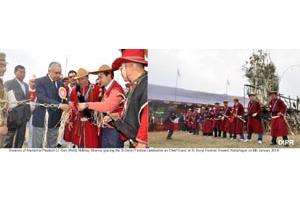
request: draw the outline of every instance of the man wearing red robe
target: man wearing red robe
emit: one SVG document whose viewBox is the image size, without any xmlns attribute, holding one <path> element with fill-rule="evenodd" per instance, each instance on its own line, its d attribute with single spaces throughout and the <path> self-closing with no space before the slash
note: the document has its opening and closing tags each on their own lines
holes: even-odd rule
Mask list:
<svg viewBox="0 0 300 221">
<path fill-rule="evenodd" d="M 232 135 L 230 130 L 230 126 L 231 122 L 230 124 L 231 113 L 232 109 L 228 106 L 228 101 L 224 100 L 226 101 L 223 101 L 224 106 L 223 110 L 222 121 L 222 130 L 223 134 L 222 136 L 223 138 L 227 138 L 227 133 L 229 133 L 231 139 Z"/>
<path fill-rule="evenodd" d="M 199 135 L 200 126 L 200 122 L 201 116 L 200 111 L 199 109 L 195 109 L 194 116 L 195 114 L 195 123 L 194 121 L 195 125 L 195 128 L 194 135 Z"/>
<path fill-rule="evenodd" d="M 187 132 L 191 133 L 192 131 L 192 126 L 191 122 L 192 112 L 191 108 L 189 108 L 185 116 L 185 123 L 187 131 Z"/>
<path fill-rule="evenodd" d="M 240 140 L 243 141 L 244 141 L 244 134 L 243 132 L 245 120 L 243 118 L 244 112 L 244 108 L 242 104 L 240 103 L 238 98 L 234 98 L 233 115 L 233 135 L 232 139 L 235 140 L 237 139 L 237 135 L 240 135 Z"/>
<path fill-rule="evenodd" d="M 194 135 L 196 135 L 197 121 L 197 115 L 196 108 L 194 108 L 193 113 L 192 111 L 190 120 L 191 128 L 191 133 Z"/>
<path fill-rule="evenodd" d="M 246 142 L 249 142 L 251 139 L 253 133 L 259 134 L 258 135 L 258 143 L 261 144 L 262 144 L 263 135 L 263 131 L 261 115 L 261 111 L 262 111 L 260 103 L 256 99 L 256 95 L 253 93 L 249 93 L 249 95 L 248 95 L 250 100 L 248 104 L 248 109 L 247 107 L 248 113 L 247 132 L 248 135 L 247 136 Z"/>
<path fill-rule="evenodd" d="M 114 115 L 110 115 L 117 130 L 123 133 L 130 142 L 130 147 L 139 148 L 144 148 L 148 146 L 148 100 L 147 96 L 148 80 L 148 74 L 145 68 L 148 64 L 148 61 L 145 59 L 146 55 L 146 49 L 121 49 L 122 56 L 118 58 L 113 62 L 112 67 L 113 70 L 120 70 L 124 81 L 128 81 L 131 85 L 131 86 L 126 96 L 126 99 L 121 117 Z"/>
<path fill-rule="evenodd" d="M 75 78 L 77 74 L 75 70 L 70 70 L 68 73 L 68 84 L 65 84 L 65 86 L 67 94 L 67 101 L 71 100 L 70 99 L 70 95 L 73 87 L 77 85 L 76 84 L 77 80 Z M 64 140 L 67 144 L 68 147 L 72 147 L 71 142 L 73 134 L 71 129 L 70 131 L 70 126 L 68 122 L 67 122 L 65 126 L 64 135 Z M 74 148 L 74 145 L 73 146 Z"/>
<path fill-rule="evenodd" d="M 77 82 L 75 78 L 76 78 L 77 72 L 74 70 L 70 70 L 68 73 L 68 85 L 66 87 L 67 92 L 68 96 L 69 97 L 73 87 L 76 86 L 76 82 Z"/>
<path fill-rule="evenodd" d="M 213 125 L 214 111 L 212 107 L 209 108 L 208 107 L 204 118 L 203 129 L 203 135 L 206 136 L 212 136 L 213 134 Z"/>
<path fill-rule="evenodd" d="M 73 105 L 71 116 L 70 118 L 69 129 L 72 130 L 72 135 L 71 142 L 81 148 L 99 148 L 100 146 L 97 127 L 94 123 L 93 115 L 93 111 L 86 109 L 80 112 L 76 107 L 78 103 L 89 102 L 93 102 L 97 101 L 99 94 L 100 89 L 98 85 L 94 85 L 89 82 L 88 77 L 88 73 L 84 68 L 80 68 L 76 77 L 78 81 L 78 85 L 73 88 L 70 95 L 70 100 Z"/>
<path fill-rule="evenodd" d="M 77 106 L 79 110 L 83 110 L 87 108 L 99 112 L 101 120 L 100 118 L 101 136 L 101 148 L 121 148 L 124 146 L 123 141 L 124 136 L 121 136 L 120 132 L 115 129 L 113 125 L 105 122 L 105 116 L 107 116 L 107 113 L 117 114 L 120 118 L 122 113 L 124 104 L 125 95 L 123 89 L 119 83 L 114 79 L 114 74 L 111 68 L 107 65 L 103 65 L 95 72 L 90 72 L 93 73 L 98 74 L 99 82 L 102 87 L 102 93 L 98 101 L 94 102 L 81 103 Z"/>
<path fill-rule="evenodd" d="M 271 137 L 272 135 L 271 145 L 276 145 L 277 143 L 277 137 L 282 137 L 284 141 L 289 141 L 288 140 L 287 134 L 288 136 L 288 127 L 285 119 L 285 115 L 287 108 L 286 104 L 279 98 L 278 97 L 278 92 L 276 91 L 271 91 L 270 93 L 271 99 L 269 103 L 269 108 L 272 116 L 271 123 Z M 288 144 L 285 142 L 286 146 Z"/>
<path fill-rule="evenodd" d="M 218 102 L 216 102 L 214 108 L 213 107 L 214 112 L 213 125 L 214 137 L 220 137 L 221 135 L 221 122 L 220 107 L 220 103 Z"/>
<path fill-rule="evenodd" d="M 166 127 L 168 130 L 167 138 L 165 139 L 170 140 L 172 139 L 172 137 L 175 127 L 175 123 L 174 122 L 176 118 L 176 113 L 174 112 L 172 112 L 167 118 L 164 123 L 166 126 Z"/>
</svg>

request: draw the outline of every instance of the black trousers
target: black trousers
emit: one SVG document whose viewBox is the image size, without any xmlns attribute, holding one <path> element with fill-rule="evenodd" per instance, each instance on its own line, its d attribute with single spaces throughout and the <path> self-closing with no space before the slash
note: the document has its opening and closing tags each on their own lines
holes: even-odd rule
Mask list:
<svg viewBox="0 0 300 221">
<path fill-rule="evenodd" d="M 221 137 L 221 130 L 217 128 L 215 128 L 213 129 L 214 133 L 214 137 Z"/>
<path fill-rule="evenodd" d="M 174 131 L 173 129 L 169 129 L 168 132 L 167 139 L 171 139 Z"/>
<path fill-rule="evenodd" d="M 271 143 L 273 144 L 277 144 L 277 137 L 272 137 Z M 286 136 L 284 136 L 282 137 L 284 141 L 287 141 L 288 139 L 288 137 Z"/>
<path fill-rule="evenodd" d="M 8 133 L 5 138 L 4 143 L 4 148 L 22 148 L 25 139 L 26 127 L 27 121 L 23 121 L 17 128 L 9 129 Z"/>
</svg>

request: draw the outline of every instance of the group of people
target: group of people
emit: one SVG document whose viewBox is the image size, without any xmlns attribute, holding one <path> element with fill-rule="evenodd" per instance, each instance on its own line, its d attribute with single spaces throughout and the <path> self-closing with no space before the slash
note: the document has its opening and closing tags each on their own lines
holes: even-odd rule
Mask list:
<svg viewBox="0 0 300 221">
<path fill-rule="evenodd" d="M 189 109 L 185 114 L 182 121 L 184 125 L 184 130 L 195 135 L 199 135 L 199 130 L 202 130 L 203 136 L 209 136 L 226 138 L 230 138 L 231 140 L 235 140 L 239 137 L 240 140 L 246 142 L 250 142 L 252 138 L 253 134 L 257 134 L 258 144 L 263 144 L 263 139 L 264 129 L 262 117 L 262 107 L 255 93 L 249 93 L 249 102 L 246 108 L 240 103 L 238 98 L 234 98 L 232 107 L 229 106 L 227 100 L 224 101 L 222 107 L 218 101 L 213 105 L 204 105 L 199 109 Z M 277 137 L 282 137 L 284 144 L 288 145 L 288 136 L 289 130 L 288 123 L 285 117 L 287 109 L 287 107 L 283 100 L 280 99 L 277 91 L 270 91 L 270 101 L 267 109 L 271 115 L 271 121 L 270 126 L 272 139 L 270 145 L 277 145 Z M 167 140 L 172 139 L 172 135 L 174 131 L 174 121 L 176 118 L 176 113 L 172 112 L 166 119 L 168 131 Z M 245 138 L 244 132 L 248 132 Z M 179 118 L 179 123 L 181 122 Z"/>
<path fill-rule="evenodd" d="M 149 64 L 146 59 L 146 49 L 121 49 L 121 56 L 113 61 L 111 66 L 105 64 L 100 66 L 97 71 L 88 71 L 83 68 L 69 71 L 67 76 L 63 78 L 61 64 L 57 62 L 51 62 L 48 67 L 48 73 L 43 77 L 30 79 L 29 85 L 23 81 L 25 77 L 25 67 L 20 65 L 15 67 L 15 78 L 4 83 L 2 78 L 6 70 L 6 55 L 1 52 L 0 57 L 0 147 L 6 147 L 19 148 L 23 146 L 26 128 L 26 124 L 29 124 L 29 148 L 51 148 L 63 146 L 85 148 L 124 148 L 124 142 L 128 141 L 128 147 L 148 147 L 148 112 L 147 89 L 148 75 L 145 67 Z M 119 69 L 126 84 L 124 88 L 114 79 L 114 72 Z M 90 82 L 89 75 L 96 75 L 97 79 L 95 83 Z M 16 101 L 12 101 L 11 97 L 12 93 Z M 17 103 L 13 107 L 12 103 Z"/>
</svg>

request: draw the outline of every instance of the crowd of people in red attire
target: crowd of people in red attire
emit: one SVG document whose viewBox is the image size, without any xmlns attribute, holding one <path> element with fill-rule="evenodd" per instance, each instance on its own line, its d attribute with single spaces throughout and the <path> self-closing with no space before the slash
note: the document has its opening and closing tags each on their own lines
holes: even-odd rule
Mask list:
<svg viewBox="0 0 300 221">
<path fill-rule="evenodd" d="M 175 127 L 177 121 L 180 129 L 194 135 L 199 135 L 199 131 L 202 131 L 202 136 L 210 136 L 224 138 L 229 138 L 232 140 L 237 140 L 239 136 L 239 141 L 250 142 L 253 134 L 257 134 L 258 145 L 263 143 L 263 136 L 265 129 L 262 118 L 262 105 L 257 99 L 255 93 L 249 93 L 249 102 L 247 107 L 244 107 L 240 102 L 238 98 L 233 98 L 233 106 L 229 106 L 227 100 L 223 101 L 223 106 L 218 101 L 213 105 L 201 105 L 200 108 L 189 108 L 186 113 L 182 114 L 178 117 L 175 112 L 171 112 L 170 114 L 164 122 L 168 130 L 167 140 L 171 140 Z M 282 137 L 283 141 L 288 141 L 288 126 L 285 117 L 287 107 L 283 100 L 279 99 L 277 91 L 270 91 L 270 101 L 267 108 L 271 116 L 270 128 L 272 139 L 270 145 L 277 145 L 277 137 Z M 245 132 L 248 135 L 245 137 Z"/>
</svg>

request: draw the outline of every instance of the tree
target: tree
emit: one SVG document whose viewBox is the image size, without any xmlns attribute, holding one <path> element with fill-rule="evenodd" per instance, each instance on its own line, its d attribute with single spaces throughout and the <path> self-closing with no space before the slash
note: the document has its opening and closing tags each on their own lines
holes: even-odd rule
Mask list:
<svg viewBox="0 0 300 221">
<path fill-rule="evenodd" d="M 252 55 L 249 59 L 243 66 L 243 70 L 245 71 L 245 75 L 248 79 L 250 86 L 248 89 L 248 94 L 250 91 L 255 92 L 262 103 L 265 104 L 268 102 L 268 92 L 279 89 L 279 78 L 276 72 L 276 68 L 275 64 L 271 61 L 270 54 L 259 49 L 256 53 L 255 50 Z"/>
</svg>

